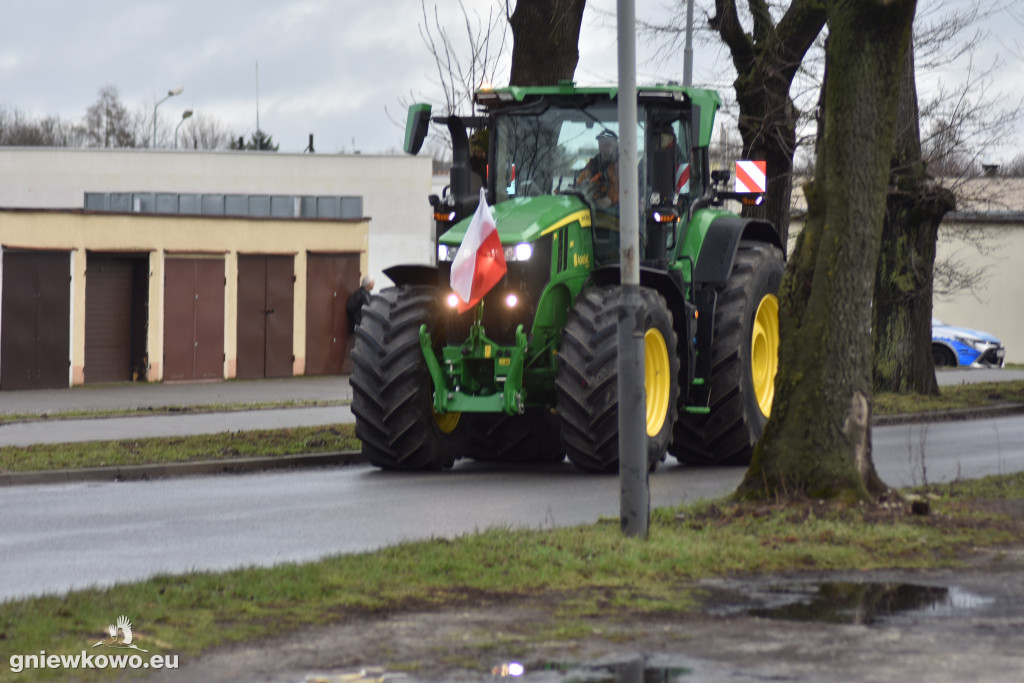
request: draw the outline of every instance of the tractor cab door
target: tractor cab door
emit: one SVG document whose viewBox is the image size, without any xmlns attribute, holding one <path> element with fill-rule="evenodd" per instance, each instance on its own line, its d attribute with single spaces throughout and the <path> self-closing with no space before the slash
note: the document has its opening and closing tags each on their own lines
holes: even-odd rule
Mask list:
<svg viewBox="0 0 1024 683">
<path fill-rule="evenodd" d="M 645 252 L 648 260 L 664 267 L 666 257 L 681 238 L 689 206 L 701 195 L 700 164 L 692 162 L 690 110 L 651 104 L 646 107 L 644 145 L 640 172 L 641 192 L 641 235 L 646 238 Z"/>
</svg>

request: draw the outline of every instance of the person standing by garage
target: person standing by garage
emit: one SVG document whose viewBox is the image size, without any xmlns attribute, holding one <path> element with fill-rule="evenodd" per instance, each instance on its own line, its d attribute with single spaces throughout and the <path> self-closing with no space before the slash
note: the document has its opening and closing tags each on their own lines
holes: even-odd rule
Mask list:
<svg viewBox="0 0 1024 683">
<path fill-rule="evenodd" d="M 370 301 L 370 293 L 374 287 L 374 279 L 369 276 L 364 276 L 361 281 L 359 288 L 352 293 L 347 303 L 346 309 L 349 333 L 353 333 L 355 329 L 360 323 L 362 315 L 362 308 Z"/>
</svg>

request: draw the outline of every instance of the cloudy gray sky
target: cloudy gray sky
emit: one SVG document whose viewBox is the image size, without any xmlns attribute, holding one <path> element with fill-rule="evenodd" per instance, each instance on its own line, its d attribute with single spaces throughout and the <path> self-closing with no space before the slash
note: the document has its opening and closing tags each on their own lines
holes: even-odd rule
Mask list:
<svg viewBox="0 0 1024 683">
<path fill-rule="evenodd" d="M 258 96 L 260 125 L 286 151 L 302 151 L 313 132 L 317 152 L 360 151 L 370 153 L 398 150 L 403 133 L 387 117 L 404 118 L 401 100 L 440 98 L 433 59 L 420 38 L 421 0 L 88 0 L 0 0 L 0 104 L 36 116 L 53 114 L 79 120 L 105 84 L 115 85 L 129 110 L 149 110 L 171 87 L 182 86 L 185 92 L 159 105 L 160 122 L 170 129 L 187 109 L 217 120 L 239 134 L 249 135 L 256 127 L 258 61 Z M 589 0 L 582 30 L 577 81 L 590 84 L 611 83 L 616 79 L 614 0 Z M 696 83 L 728 88 L 732 79 L 727 56 L 717 45 L 698 46 L 695 73 Z M 646 39 L 640 38 L 638 80 L 648 82 L 681 78 L 682 58 L 652 63 Z M 985 26 L 997 32 L 982 60 L 1012 45 L 1023 27 L 1004 18 Z M 454 0 L 428 0 L 452 29 L 452 37 L 461 37 L 462 14 Z M 1022 65 L 1012 58 L 993 83 L 993 89 L 1020 92 Z M 673 0 L 641 0 L 636 3 L 639 17 L 664 18 Z M 496 0 L 463 0 L 468 10 L 484 19 Z M 955 72 L 934 77 L 955 81 Z M 969 0 L 947 0 L 955 6 Z M 919 0 L 922 8 L 935 0 Z"/>
</svg>

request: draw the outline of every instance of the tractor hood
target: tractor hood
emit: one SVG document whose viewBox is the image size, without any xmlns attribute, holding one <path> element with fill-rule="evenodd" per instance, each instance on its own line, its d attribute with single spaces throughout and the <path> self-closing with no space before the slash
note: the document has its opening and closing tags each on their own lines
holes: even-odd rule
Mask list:
<svg viewBox="0 0 1024 683">
<path fill-rule="evenodd" d="M 554 195 L 518 198 L 496 204 L 491 208 L 502 244 L 508 245 L 536 241 L 542 236 L 574 222 L 578 222 L 584 227 L 590 226 L 591 222 L 590 210 L 584 201 L 573 195 Z M 439 240 L 441 244 L 456 247 L 460 245 L 471 222 L 472 216 L 459 222 L 441 236 Z"/>
</svg>

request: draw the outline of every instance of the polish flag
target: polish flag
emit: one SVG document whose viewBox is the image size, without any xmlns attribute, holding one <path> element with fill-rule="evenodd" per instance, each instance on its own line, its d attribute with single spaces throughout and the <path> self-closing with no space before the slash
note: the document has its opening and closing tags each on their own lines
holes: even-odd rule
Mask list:
<svg viewBox="0 0 1024 683">
<path fill-rule="evenodd" d="M 478 303 L 483 297 L 504 275 L 507 271 L 504 252 L 492 213 L 486 201 L 484 189 L 481 187 L 479 205 L 453 261 L 450 276 L 450 286 L 458 298 L 457 309 L 460 314 L 466 312 Z"/>
</svg>

